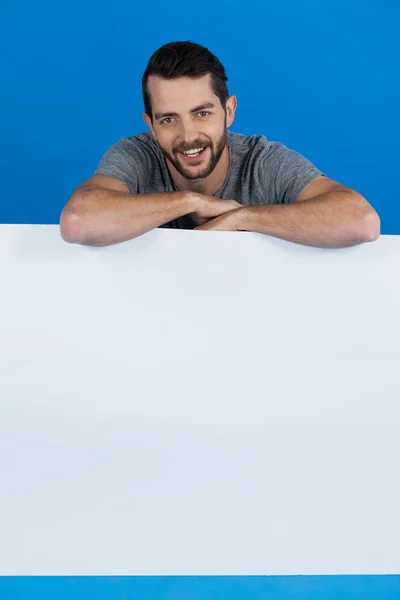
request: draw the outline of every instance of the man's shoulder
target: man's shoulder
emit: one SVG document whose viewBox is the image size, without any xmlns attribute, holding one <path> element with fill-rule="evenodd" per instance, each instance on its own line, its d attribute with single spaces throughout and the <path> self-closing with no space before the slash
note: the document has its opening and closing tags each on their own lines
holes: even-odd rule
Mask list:
<svg viewBox="0 0 400 600">
<path fill-rule="evenodd" d="M 253 134 L 249 135 L 233 131 L 229 129 L 227 132 L 228 137 L 228 141 L 236 146 L 241 146 L 245 148 L 251 148 L 258 144 L 269 144 L 268 140 L 265 135 L 261 134 Z"/>
<path fill-rule="evenodd" d="M 159 168 L 162 162 L 162 154 L 157 142 L 150 133 L 144 132 L 134 135 L 129 135 L 121 137 L 110 146 L 104 155 L 103 160 L 107 160 L 117 164 L 121 164 L 125 163 L 131 165 L 135 165 L 135 170 L 150 171 Z"/>
<path fill-rule="evenodd" d="M 228 141 L 234 161 L 238 165 L 242 164 L 249 168 L 253 169 L 269 167 L 270 163 L 274 163 L 281 161 L 289 151 L 283 143 L 269 140 L 265 134 L 256 134 L 248 135 L 236 132 L 228 131 Z"/>
<path fill-rule="evenodd" d="M 249 135 L 228 130 L 228 141 L 231 148 L 235 150 L 238 154 L 245 155 L 267 155 L 279 147 L 284 146 L 280 142 L 270 141 L 265 134 L 253 134 Z"/>
<path fill-rule="evenodd" d="M 148 151 L 153 152 L 158 150 L 158 145 L 151 134 L 152 133 L 147 132 L 143 132 L 138 134 L 128 136 L 124 136 L 117 140 L 113 145 L 114 147 L 126 152 L 131 153 L 143 151 L 144 152 Z"/>
</svg>

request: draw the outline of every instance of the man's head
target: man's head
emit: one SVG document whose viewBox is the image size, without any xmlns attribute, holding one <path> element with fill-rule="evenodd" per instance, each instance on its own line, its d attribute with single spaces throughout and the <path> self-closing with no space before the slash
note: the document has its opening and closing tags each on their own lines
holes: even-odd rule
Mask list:
<svg viewBox="0 0 400 600">
<path fill-rule="evenodd" d="M 212 173 L 219 161 L 226 146 L 227 138 L 227 128 L 232 124 L 236 107 L 236 98 L 228 94 L 227 77 L 223 65 L 207 48 L 190 42 L 172 42 L 158 49 L 150 59 L 142 79 L 142 88 L 145 111 L 143 117 L 167 159 L 183 177 L 189 180 L 206 178 Z M 188 156 L 187 152 L 201 149 L 200 155 Z"/>
</svg>

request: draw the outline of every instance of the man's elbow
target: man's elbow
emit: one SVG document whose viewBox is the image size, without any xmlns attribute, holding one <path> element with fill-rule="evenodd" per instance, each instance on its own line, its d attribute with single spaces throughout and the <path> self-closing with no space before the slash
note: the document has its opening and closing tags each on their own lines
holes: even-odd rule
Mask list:
<svg viewBox="0 0 400 600">
<path fill-rule="evenodd" d="M 380 237 L 381 233 L 381 225 L 380 218 L 376 211 L 371 207 L 365 212 L 365 213 L 360 223 L 360 233 L 362 242 L 374 242 Z"/>
<path fill-rule="evenodd" d="M 62 212 L 60 218 L 60 233 L 63 240 L 69 243 L 81 244 L 85 243 L 85 225 L 84 220 L 80 212 L 66 206 Z"/>
<path fill-rule="evenodd" d="M 377 212 L 361 193 L 355 190 L 349 190 L 351 198 L 347 197 L 347 205 L 351 215 L 352 215 L 348 222 L 352 230 L 352 235 L 357 243 L 365 243 L 377 241 L 381 234 L 381 223 L 380 218 Z"/>
</svg>

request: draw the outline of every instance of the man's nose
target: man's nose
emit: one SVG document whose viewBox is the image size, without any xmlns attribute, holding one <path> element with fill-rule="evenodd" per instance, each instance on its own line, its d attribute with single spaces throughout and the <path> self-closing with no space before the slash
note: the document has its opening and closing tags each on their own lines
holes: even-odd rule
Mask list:
<svg viewBox="0 0 400 600">
<path fill-rule="evenodd" d="M 197 129 L 193 123 L 183 123 L 182 121 L 181 128 L 180 137 L 182 142 L 189 144 L 199 139 L 199 134 Z"/>
</svg>

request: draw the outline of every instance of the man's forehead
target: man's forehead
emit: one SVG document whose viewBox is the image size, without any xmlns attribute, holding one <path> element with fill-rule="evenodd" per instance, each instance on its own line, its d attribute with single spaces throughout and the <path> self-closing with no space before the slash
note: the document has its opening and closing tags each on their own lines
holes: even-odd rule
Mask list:
<svg viewBox="0 0 400 600">
<path fill-rule="evenodd" d="M 186 87 L 202 87 L 209 86 L 211 89 L 211 74 L 207 72 L 204 76 L 192 78 L 194 77 L 185 76 L 174 78 L 164 78 L 158 75 L 150 75 L 148 79 L 148 85 L 155 88 L 168 87 L 172 87 L 178 85 Z"/>
<path fill-rule="evenodd" d="M 165 79 L 155 75 L 150 76 L 148 82 L 148 89 L 150 93 L 153 106 L 162 109 L 166 103 L 174 102 L 175 103 L 191 103 L 201 98 L 202 101 L 206 100 L 211 101 L 216 100 L 211 85 L 211 79 L 209 74 L 202 77 L 194 79 L 189 77 L 183 77 L 172 79 Z"/>
</svg>

